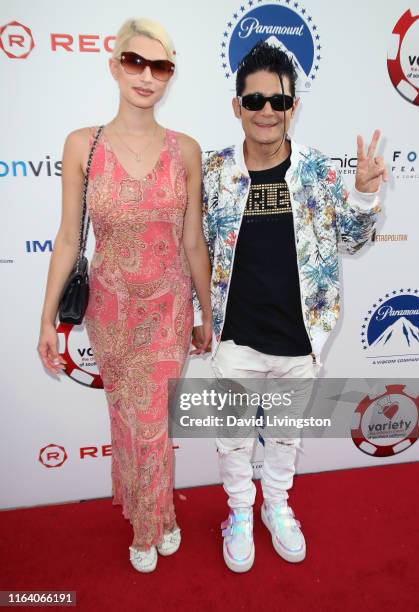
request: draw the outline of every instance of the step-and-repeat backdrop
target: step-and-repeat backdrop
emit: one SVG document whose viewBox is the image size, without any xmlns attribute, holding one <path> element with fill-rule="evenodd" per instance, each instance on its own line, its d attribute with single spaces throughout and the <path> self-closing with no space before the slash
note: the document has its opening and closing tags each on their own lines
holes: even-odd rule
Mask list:
<svg viewBox="0 0 419 612">
<path fill-rule="evenodd" d="M 348 186 L 352 188 L 356 166 L 356 137 L 359 132 L 368 142 L 375 128 L 383 130 L 379 153 L 385 155 L 391 179 L 382 191 L 383 211 L 374 241 L 359 254 L 342 258 L 343 313 L 323 356 L 322 377 L 381 378 L 385 386 L 377 397 L 360 388 L 360 405 L 347 404 L 352 414 L 346 438 L 305 439 L 297 464 L 299 473 L 418 460 L 419 448 L 414 435 L 417 425 L 418 394 L 397 382 L 417 375 L 419 363 L 418 190 L 419 176 L 419 4 L 408 0 L 335 2 L 327 0 L 251 0 L 179 1 L 155 0 L 152 4 L 121 0 L 116 3 L 65 1 L 54 7 L 46 0 L 4 0 L 0 7 L 1 118 L 0 177 L 2 225 L 0 250 L 2 350 L 1 377 L 1 508 L 110 496 L 110 464 L 112 451 L 106 400 L 84 328 L 59 327 L 60 348 L 69 362 L 69 371 L 58 379 L 44 372 L 36 350 L 47 271 L 61 212 L 61 154 L 66 135 L 76 128 L 109 122 L 117 110 L 118 92 L 107 65 L 116 32 L 126 18 L 144 16 L 161 21 L 173 38 L 177 54 L 177 73 L 156 113 L 161 124 L 195 137 L 203 150 L 225 147 L 240 138 L 241 124 L 234 118 L 231 106 L 237 62 L 261 38 L 292 53 L 299 70 L 298 94 L 301 102 L 293 128 L 294 140 L 319 148 L 334 159 Z M 214 439 L 176 439 L 176 487 L 219 482 Z M 378 420 L 402 433 L 397 440 L 373 441 L 361 420 L 374 409 Z M 191 357 L 184 375 L 212 378 L 208 357 Z M 255 448 L 255 476 L 260 466 L 262 446 Z M 89 240 L 90 255 L 95 245 L 92 233 Z"/>
</svg>

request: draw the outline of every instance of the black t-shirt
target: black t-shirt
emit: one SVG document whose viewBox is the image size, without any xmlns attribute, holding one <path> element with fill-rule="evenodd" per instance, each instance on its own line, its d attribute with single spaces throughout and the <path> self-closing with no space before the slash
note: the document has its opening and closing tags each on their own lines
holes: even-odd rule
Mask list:
<svg viewBox="0 0 419 612">
<path fill-rule="evenodd" d="M 224 325 L 221 340 L 233 339 L 236 344 L 249 346 L 263 353 L 282 356 L 302 356 L 311 353 L 311 346 L 303 320 L 299 283 L 292 211 L 288 187 L 285 181 L 285 174 L 290 165 L 290 156 L 284 162 L 268 170 L 249 171 L 251 186 L 237 242 Z"/>
</svg>

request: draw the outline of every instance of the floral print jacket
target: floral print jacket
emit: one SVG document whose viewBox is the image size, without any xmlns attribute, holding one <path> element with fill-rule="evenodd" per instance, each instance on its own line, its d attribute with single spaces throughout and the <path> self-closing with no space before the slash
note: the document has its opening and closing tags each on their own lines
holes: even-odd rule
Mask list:
<svg viewBox="0 0 419 612">
<path fill-rule="evenodd" d="M 372 235 L 380 208 L 377 194 L 364 194 L 354 190 L 349 194 L 331 159 L 315 149 L 298 144 L 291 140 L 291 164 L 285 177 L 289 189 L 293 215 L 303 319 L 312 345 L 312 351 L 317 363 L 320 363 L 320 352 L 337 320 L 340 308 L 338 246 L 353 254 L 369 241 Z M 250 179 L 244 160 L 242 143 L 221 150 L 206 152 L 203 161 L 203 226 L 212 265 L 211 292 L 213 323 L 212 358 L 216 354 L 223 328 L 231 275 L 234 263 L 235 249 L 250 186 Z M 195 291 L 192 291 L 196 326 L 202 323 L 201 308 Z"/>
</svg>

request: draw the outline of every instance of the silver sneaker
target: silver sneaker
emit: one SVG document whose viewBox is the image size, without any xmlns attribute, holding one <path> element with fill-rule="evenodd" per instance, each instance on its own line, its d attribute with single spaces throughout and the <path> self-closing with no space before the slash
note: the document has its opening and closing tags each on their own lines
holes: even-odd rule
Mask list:
<svg viewBox="0 0 419 612">
<path fill-rule="evenodd" d="M 286 501 L 278 504 L 263 504 L 261 510 L 261 517 L 263 522 L 271 533 L 273 545 L 276 551 L 281 557 L 290 562 L 300 562 L 306 557 L 306 545 L 303 533 L 300 528 L 301 523 L 294 518 L 294 513 L 288 505 Z"/>
<path fill-rule="evenodd" d="M 255 555 L 255 550 L 253 538 L 253 511 L 252 507 L 231 509 L 229 515 L 228 519 L 221 524 L 224 539 L 223 544 L 223 554 L 226 565 L 233 571 L 238 573 L 249 571 L 253 564 Z"/>
</svg>

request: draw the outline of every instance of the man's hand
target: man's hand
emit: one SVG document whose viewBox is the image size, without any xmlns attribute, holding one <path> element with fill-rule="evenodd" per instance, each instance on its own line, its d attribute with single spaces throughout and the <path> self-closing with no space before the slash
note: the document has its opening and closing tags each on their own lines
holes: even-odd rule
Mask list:
<svg viewBox="0 0 419 612">
<path fill-rule="evenodd" d="M 189 355 L 196 355 L 203 354 L 211 351 L 212 329 L 212 319 L 204 321 L 202 325 L 193 328 L 192 339 L 192 343 L 195 348 L 194 350 L 190 351 Z"/>
<path fill-rule="evenodd" d="M 382 181 L 388 181 L 388 171 L 384 163 L 384 157 L 374 157 L 380 135 L 380 130 L 375 130 L 366 155 L 365 152 L 364 142 L 362 136 L 357 135 L 357 168 L 355 182 L 355 188 L 359 191 L 365 193 L 370 193 L 378 191 Z"/>
</svg>

